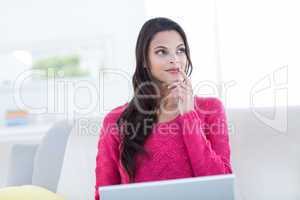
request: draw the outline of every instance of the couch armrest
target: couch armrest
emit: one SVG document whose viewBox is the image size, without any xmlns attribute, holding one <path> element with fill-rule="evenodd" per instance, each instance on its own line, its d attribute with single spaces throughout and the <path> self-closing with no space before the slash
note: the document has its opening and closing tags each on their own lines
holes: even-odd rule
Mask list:
<svg viewBox="0 0 300 200">
<path fill-rule="evenodd" d="M 8 186 L 15 186 L 19 185 L 30 184 L 32 183 L 32 179 L 34 160 L 36 152 L 38 145 L 36 144 L 32 145 L 16 144 L 17 145 L 13 145 L 11 150 L 9 164 L 8 173 L 5 185 Z"/>
</svg>

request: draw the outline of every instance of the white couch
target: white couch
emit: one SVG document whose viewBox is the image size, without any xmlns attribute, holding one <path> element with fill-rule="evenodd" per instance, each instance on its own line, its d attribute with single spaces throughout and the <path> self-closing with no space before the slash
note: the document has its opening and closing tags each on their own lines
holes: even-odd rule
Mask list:
<svg viewBox="0 0 300 200">
<path fill-rule="evenodd" d="M 69 200 L 94 200 L 95 182 L 95 174 L 97 147 L 100 129 L 102 123 L 102 119 L 78 119 L 74 125 L 73 130 L 72 130 L 66 147 L 64 160 L 60 178 L 58 185 L 57 192 Z"/>
<path fill-rule="evenodd" d="M 284 108 L 277 108 L 275 113 L 273 113 L 273 108 L 245 109 L 227 109 L 227 113 L 230 132 L 230 139 L 233 170 L 236 176 L 236 181 L 235 188 L 237 200 L 261 200 L 278 199 L 293 200 L 300 199 L 300 133 L 300 106 L 298 107 L 289 107 L 287 111 L 288 115 L 284 116 Z M 57 193 L 62 195 L 71 200 L 92 200 L 94 197 L 95 173 L 94 175 L 99 130 L 101 125 L 101 119 L 82 119 L 77 121 L 69 137 L 65 152 L 65 156 L 57 189 Z M 287 130 L 284 129 L 287 122 Z"/>
<path fill-rule="evenodd" d="M 227 109 L 228 122 L 230 131 L 230 139 L 233 169 L 236 176 L 236 199 L 241 200 L 261 200 L 278 199 L 293 200 L 300 199 L 300 112 L 300 107 L 289 107 L 285 116 L 285 108 L 277 108 L 275 111 L 273 108 L 243 109 Z M 98 135 L 101 122 L 101 120 L 90 120 L 90 132 L 85 134 L 87 125 L 77 126 L 76 130 L 72 133 L 67 146 L 64 164 L 58 189 L 58 193 L 65 195 L 69 199 L 93 199 L 95 178 L 94 174 Z M 284 129 L 287 122 L 287 130 Z"/>
<path fill-rule="evenodd" d="M 300 110 L 300 106 L 295 107 L 290 107 L 286 110 L 283 106 L 275 109 L 271 108 L 245 109 L 227 109 L 229 123 L 233 126 L 230 136 L 231 149 L 232 153 L 232 162 L 236 179 L 236 187 L 237 199 L 242 200 L 261 200 L 278 199 L 293 200 L 300 199 Z"/>
</svg>

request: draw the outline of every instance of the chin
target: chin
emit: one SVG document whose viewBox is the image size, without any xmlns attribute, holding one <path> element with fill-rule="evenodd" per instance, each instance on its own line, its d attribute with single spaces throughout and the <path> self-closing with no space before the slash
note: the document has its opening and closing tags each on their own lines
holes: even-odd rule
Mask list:
<svg viewBox="0 0 300 200">
<path fill-rule="evenodd" d="M 182 81 L 182 78 L 180 76 L 174 77 L 174 76 L 168 79 L 170 80 L 168 81 L 173 82 L 178 81 Z"/>
<path fill-rule="evenodd" d="M 165 75 L 164 77 L 160 77 L 159 80 L 157 77 L 157 81 L 158 79 L 160 83 L 170 84 L 177 81 L 181 81 L 183 79 L 179 76 L 177 77 L 175 76 L 171 76 Z"/>
<path fill-rule="evenodd" d="M 169 78 L 171 79 L 166 79 L 164 82 L 168 84 L 170 84 L 177 81 L 180 81 L 180 78 Z"/>
</svg>

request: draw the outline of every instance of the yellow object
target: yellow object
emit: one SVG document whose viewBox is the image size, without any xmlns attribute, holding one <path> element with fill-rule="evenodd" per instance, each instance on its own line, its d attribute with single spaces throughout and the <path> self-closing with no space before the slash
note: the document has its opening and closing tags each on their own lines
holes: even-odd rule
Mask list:
<svg viewBox="0 0 300 200">
<path fill-rule="evenodd" d="M 22 186 L 17 186 L 1 188 L 0 191 L 0 200 L 65 200 L 62 197 L 48 190 L 41 187 L 29 185 L 26 185 Z"/>
</svg>

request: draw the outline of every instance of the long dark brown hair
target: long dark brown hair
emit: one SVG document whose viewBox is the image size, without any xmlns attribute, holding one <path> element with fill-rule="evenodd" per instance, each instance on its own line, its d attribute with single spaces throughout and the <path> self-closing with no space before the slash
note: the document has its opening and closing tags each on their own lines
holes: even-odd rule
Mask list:
<svg viewBox="0 0 300 200">
<path fill-rule="evenodd" d="M 132 81 L 134 91 L 134 95 L 122 113 L 117 121 L 117 125 L 121 136 L 121 153 L 120 158 L 123 166 L 130 178 L 130 182 L 134 182 L 136 167 L 135 156 L 139 153 L 147 153 L 143 147 L 144 143 L 149 135 L 151 134 L 153 125 L 157 122 L 157 116 L 156 111 L 159 105 L 160 94 L 156 87 L 152 84 L 154 80 L 149 69 L 149 62 L 148 57 L 149 45 L 153 38 L 158 32 L 167 31 L 175 31 L 179 33 L 185 45 L 187 61 L 187 65 L 185 68 L 185 72 L 189 77 L 192 72 L 192 63 L 190 57 L 190 51 L 185 32 L 183 30 L 177 23 L 167 18 L 162 18 L 160 17 L 151 19 L 145 22 L 140 31 L 136 44 L 136 48 L 135 52 L 136 56 L 136 66 Z"/>
</svg>

